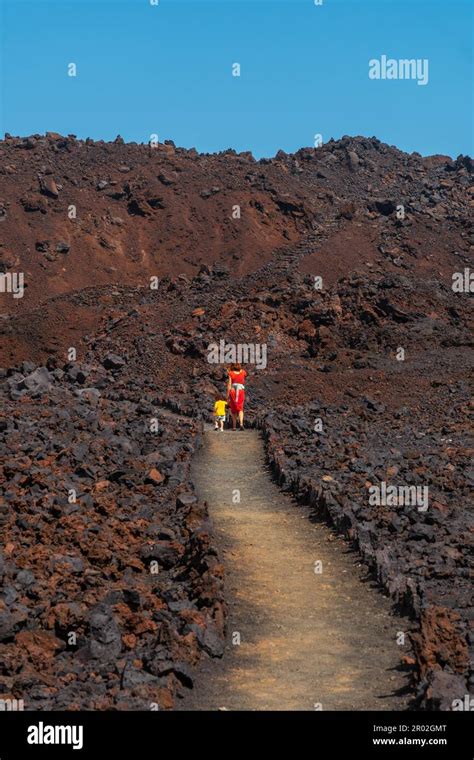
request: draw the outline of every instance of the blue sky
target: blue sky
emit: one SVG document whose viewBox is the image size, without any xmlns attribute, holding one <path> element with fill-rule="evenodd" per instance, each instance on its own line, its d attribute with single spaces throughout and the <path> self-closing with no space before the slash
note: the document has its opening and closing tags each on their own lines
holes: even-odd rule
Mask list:
<svg viewBox="0 0 474 760">
<path fill-rule="evenodd" d="M 0 131 L 23 135 L 50 131 L 108 140 L 120 133 L 126 141 L 146 142 L 156 133 L 161 141 L 172 138 L 178 145 L 211 152 L 225 149 L 250 150 L 258 157 L 274 155 L 279 148 L 290 151 L 313 144 L 315 134 L 320 133 L 324 141 L 347 134 L 373 135 L 404 150 L 447 154 L 472 153 L 473 116 L 472 111 L 472 0 L 324 0 L 320 7 L 311 0 L 160 0 L 156 7 L 147 0 L 2 0 L 1 74 L 2 80 Z M 369 60 L 384 55 L 395 58 L 429 59 L 429 82 L 425 87 L 412 80 L 373 81 L 368 78 Z M 69 62 L 77 65 L 76 78 L 66 75 Z M 241 77 L 232 77 L 232 63 L 241 65 Z"/>
</svg>

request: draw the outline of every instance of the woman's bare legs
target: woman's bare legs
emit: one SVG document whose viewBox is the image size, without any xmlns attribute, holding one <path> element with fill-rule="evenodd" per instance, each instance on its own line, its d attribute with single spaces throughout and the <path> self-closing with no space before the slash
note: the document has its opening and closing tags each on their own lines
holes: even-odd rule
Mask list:
<svg viewBox="0 0 474 760">
<path fill-rule="evenodd" d="M 232 413 L 232 428 L 235 432 L 236 428 L 236 414 Z"/>
<path fill-rule="evenodd" d="M 244 418 L 244 414 L 243 410 L 241 411 L 239 411 L 238 416 L 239 420 L 239 424 L 241 428 L 243 428 Z"/>
</svg>

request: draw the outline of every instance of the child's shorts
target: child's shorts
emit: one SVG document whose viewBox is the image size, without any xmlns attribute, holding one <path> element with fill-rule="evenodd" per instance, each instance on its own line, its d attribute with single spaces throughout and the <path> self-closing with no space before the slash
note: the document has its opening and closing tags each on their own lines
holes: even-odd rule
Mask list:
<svg viewBox="0 0 474 760">
<path fill-rule="evenodd" d="M 219 415 L 215 417 L 215 419 L 221 421 L 225 421 L 226 418 L 225 415 Z"/>
</svg>

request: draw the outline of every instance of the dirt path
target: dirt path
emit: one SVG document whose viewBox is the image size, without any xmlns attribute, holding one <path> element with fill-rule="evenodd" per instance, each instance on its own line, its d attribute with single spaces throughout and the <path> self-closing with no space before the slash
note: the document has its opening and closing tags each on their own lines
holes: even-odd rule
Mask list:
<svg viewBox="0 0 474 760">
<path fill-rule="evenodd" d="M 205 661 L 194 690 L 179 709 L 280 710 L 324 710 L 405 709 L 407 698 L 396 693 L 406 687 L 406 676 L 396 669 L 403 651 L 396 643 L 397 632 L 403 630 L 403 620 L 390 614 L 390 603 L 370 582 L 355 553 L 326 526 L 311 522 L 306 511 L 298 506 L 271 481 L 265 461 L 262 441 L 256 431 L 218 433 L 210 430 L 205 434 L 203 447 L 194 464 L 194 481 L 200 496 L 207 500 L 217 539 L 226 567 L 226 588 L 229 605 L 228 638 L 225 654 L 221 661 Z M 318 561 L 322 562 L 322 573 L 314 572 Z M 233 503 L 237 497 L 236 489 L 240 490 L 240 503 Z"/>
</svg>

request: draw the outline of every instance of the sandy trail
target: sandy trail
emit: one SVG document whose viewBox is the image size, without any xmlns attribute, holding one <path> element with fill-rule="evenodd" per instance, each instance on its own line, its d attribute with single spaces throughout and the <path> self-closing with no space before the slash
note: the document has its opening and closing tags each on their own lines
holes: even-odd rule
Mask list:
<svg viewBox="0 0 474 760">
<path fill-rule="evenodd" d="M 406 676 L 397 669 L 403 649 L 396 643 L 397 631 L 404 630 L 402 619 L 391 614 L 391 604 L 369 580 L 355 553 L 325 525 L 309 521 L 307 511 L 298 506 L 272 482 L 266 465 L 262 440 L 256 431 L 218 433 L 211 430 L 206 431 L 204 445 L 194 463 L 193 479 L 200 497 L 207 500 L 217 539 L 226 567 L 226 591 L 229 608 L 227 644 L 223 660 L 206 661 L 201 668 L 195 687 L 179 709 L 280 710 L 390 710 L 407 708 Z M 315 572 L 319 561 L 322 567 L 322 573 Z M 241 503 L 234 503 L 239 490 Z"/>
</svg>

